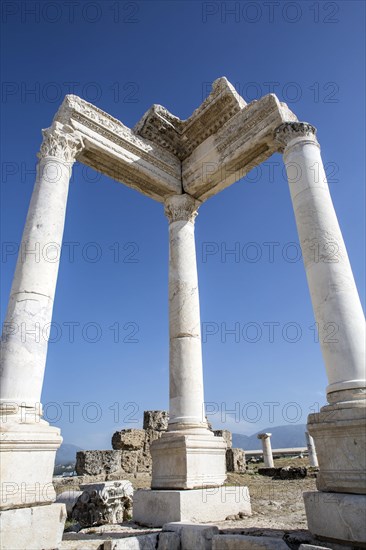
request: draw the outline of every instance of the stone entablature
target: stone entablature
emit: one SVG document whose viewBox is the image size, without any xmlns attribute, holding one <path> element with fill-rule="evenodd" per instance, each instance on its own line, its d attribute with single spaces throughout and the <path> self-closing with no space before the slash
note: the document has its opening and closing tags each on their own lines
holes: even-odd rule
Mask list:
<svg viewBox="0 0 366 550">
<path fill-rule="evenodd" d="M 247 104 L 224 76 L 213 83 L 212 92 L 187 120 L 179 119 L 162 106 L 154 105 L 131 130 L 120 121 L 93 105 L 74 95 L 67 95 L 55 116 L 54 122 L 69 127 L 78 133 L 83 140 L 84 146 L 77 156 L 78 160 L 104 174 L 131 187 L 160 202 L 164 201 L 168 196 L 185 192 L 200 200 L 205 200 L 240 179 L 256 165 L 265 160 L 281 147 L 274 137 L 275 130 L 281 123 L 297 121 L 296 116 L 273 93 Z"/>
</svg>

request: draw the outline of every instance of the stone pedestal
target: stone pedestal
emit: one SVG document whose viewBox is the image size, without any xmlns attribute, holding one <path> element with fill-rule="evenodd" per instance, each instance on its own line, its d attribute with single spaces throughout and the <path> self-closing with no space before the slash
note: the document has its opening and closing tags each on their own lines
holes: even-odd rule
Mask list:
<svg viewBox="0 0 366 550">
<path fill-rule="evenodd" d="M 366 495 L 359 495 L 317 491 L 304 493 L 304 500 L 309 529 L 313 535 L 322 540 L 356 547 L 356 549 L 365 547 L 366 539 Z"/>
<path fill-rule="evenodd" d="M 226 445 L 222 438 L 215 437 L 212 432 L 198 434 L 186 434 L 178 432 L 164 434 L 160 439 L 155 441 L 151 444 L 152 464 L 152 489 L 192 489 L 201 487 L 221 485 L 226 481 L 226 465 L 225 461 Z"/>
<path fill-rule="evenodd" d="M 324 406 L 319 413 L 310 414 L 308 418 L 308 430 L 314 439 L 318 454 L 318 459 L 320 470 L 317 476 L 316 484 L 319 491 L 327 491 L 345 493 L 366 494 L 366 408 L 362 402 L 356 403 L 355 402 Z"/>
<path fill-rule="evenodd" d="M 163 491 L 139 489 L 134 493 L 133 516 L 135 521 L 144 525 L 160 527 L 169 522 L 191 521 L 195 522 L 224 521 L 228 515 L 237 515 L 240 511 L 247 515 L 251 515 L 251 507 L 249 493 L 247 487 L 234 487 L 227 486 L 223 487 L 214 487 L 187 491 L 169 490 Z"/>
</svg>

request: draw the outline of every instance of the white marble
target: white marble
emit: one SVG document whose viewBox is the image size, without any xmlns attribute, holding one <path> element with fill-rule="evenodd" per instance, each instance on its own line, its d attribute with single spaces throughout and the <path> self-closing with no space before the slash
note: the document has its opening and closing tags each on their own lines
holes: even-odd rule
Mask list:
<svg viewBox="0 0 366 550">
<path fill-rule="evenodd" d="M 251 507 L 248 488 L 241 486 L 225 486 L 187 491 L 169 490 L 161 491 L 141 489 L 135 491 L 134 498 L 133 519 L 141 524 L 160 527 L 166 523 L 185 521 L 200 523 L 225 520 L 227 516 L 237 514 L 241 512 L 251 515 Z"/>
<path fill-rule="evenodd" d="M 314 313 L 319 329 L 319 338 L 329 383 L 327 388 L 328 400 L 333 401 L 356 399 L 360 391 L 365 392 L 365 321 L 360 301 L 345 246 L 334 209 L 320 153 L 320 148 L 315 136 L 315 130 L 310 124 L 293 122 L 284 124 L 277 129 L 276 135 L 284 150 L 283 156 L 286 167 L 292 201 L 303 257 Z"/>
<path fill-rule="evenodd" d="M 203 378 L 199 298 L 195 243 L 194 222 L 200 203 L 188 195 L 181 195 L 168 198 L 165 204 L 165 212 L 169 221 L 169 327 L 170 349 L 169 357 L 170 379 L 170 401 L 168 430 L 186 429 L 191 426 L 207 428 L 204 410 Z"/>
<path fill-rule="evenodd" d="M 317 488 L 321 491 L 332 491 L 346 493 L 357 493 L 366 494 L 366 408 L 361 402 L 350 402 L 354 406 L 339 404 L 324 406 L 320 412 L 309 415 L 307 427 L 315 442 L 320 470 L 316 479 Z"/>
<path fill-rule="evenodd" d="M 49 325 L 52 319 L 52 312 L 59 265 L 71 168 L 77 154 L 83 145 L 79 137 L 57 122 L 52 128 L 44 131 L 44 138 L 39 155 L 40 159 L 37 169 L 37 177 L 24 230 L 5 321 L 1 346 L 1 365 L 0 406 L 7 412 L 19 412 L 20 405 L 29 412 L 36 409 L 35 416 L 40 413 L 39 408 L 47 353 Z"/>
<path fill-rule="evenodd" d="M 315 446 L 314 440 L 310 433 L 306 431 L 305 434 L 307 443 L 308 453 L 308 457 L 310 466 L 313 467 L 318 468 L 319 465 L 318 462 Z"/>
<path fill-rule="evenodd" d="M 257 435 L 257 439 L 261 439 L 262 443 L 264 464 L 266 468 L 273 468 L 274 466 L 273 455 L 271 445 L 270 438 L 272 434 L 270 433 L 261 433 Z"/>
<path fill-rule="evenodd" d="M 344 544 L 351 543 L 357 547 L 359 543 L 364 545 L 366 540 L 366 495 L 359 495 L 325 492 L 308 492 L 304 493 L 304 499 L 309 530 L 314 535 L 328 541 L 340 542 Z"/>
<path fill-rule="evenodd" d="M 19 508 L 5 511 L 0 511 L 0 523 L 1 527 L 0 546 L 0 550 L 54 550 L 60 546 L 66 517 L 66 509 L 64 504 L 55 503 L 49 505 Z"/>
</svg>

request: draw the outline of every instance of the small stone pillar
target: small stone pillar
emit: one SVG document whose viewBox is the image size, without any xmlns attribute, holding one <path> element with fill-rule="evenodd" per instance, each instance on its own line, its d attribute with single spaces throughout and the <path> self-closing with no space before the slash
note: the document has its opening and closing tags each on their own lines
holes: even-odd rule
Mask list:
<svg viewBox="0 0 366 550">
<path fill-rule="evenodd" d="M 310 432 L 305 432 L 306 439 L 307 443 L 308 453 L 309 463 L 311 467 L 319 468 L 317 467 L 319 466 L 316 452 L 315 445 L 313 438 L 309 433 Z"/>
<path fill-rule="evenodd" d="M 307 426 L 309 434 L 314 438 L 319 464 L 319 473 L 316 481 L 318 492 L 303 493 L 309 529 L 313 534 L 323 538 L 357 545 L 366 539 L 365 523 L 359 519 L 366 517 L 366 439 L 365 326 L 363 313 L 344 242 L 332 202 L 322 161 L 315 128 L 308 123 L 290 122 L 279 126 L 275 133 L 286 167 L 290 191 L 315 318 L 319 334 L 319 339 L 328 379 L 327 398 L 329 404 L 322 407 L 318 413 L 309 414 Z"/>
<path fill-rule="evenodd" d="M 270 438 L 272 434 L 270 433 L 261 433 L 257 435 L 257 438 L 262 440 L 263 452 L 264 464 L 266 468 L 273 468 L 274 466 L 272 451 L 271 445 Z"/>
<path fill-rule="evenodd" d="M 1 342 L 1 370 L 0 393 L 1 433 L 0 455 L 1 469 L 1 507 L 2 541 L 4 548 L 21 549 L 27 548 L 48 550 L 57 547 L 61 539 L 65 517 L 65 508 L 63 504 L 54 504 L 55 492 L 52 483 L 55 455 L 62 441 L 59 429 L 50 426 L 42 417 L 42 409 L 40 401 L 46 362 L 48 342 L 61 249 L 70 176 L 75 157 L 82 147 L 81 138 L 70 128 L 56 122 L 50 128 L 43 131 L 44 139 L 40 150 L 36 181 L 30 204 L 14 277 Z"/>
</svg>

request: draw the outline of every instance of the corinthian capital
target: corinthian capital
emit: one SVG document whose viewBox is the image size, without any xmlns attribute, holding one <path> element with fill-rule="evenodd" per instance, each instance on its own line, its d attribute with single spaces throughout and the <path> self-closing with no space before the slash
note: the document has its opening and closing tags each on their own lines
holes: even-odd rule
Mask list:
<svg viewBox="0 0 366 550">
<path fill-rule="evenodd" d="M 275 129 L 275 139 L 279 144 L 282 152 L 290 142 L 298 138 L 308 138 L 313 142 L 317 143 L 316 136 L 316 128 L 310 124 L 306 122 L 285 122 Z"/>
<path fill-rule="evenodd" d="M 198 209 L 201 204 L 201 202 L 195 199 L 191 196 L 187 194 L 183 194 L 181 195 L 175 195 L 168 197 L 165 201 L 165 213 L 170 223 L 177 221 L 185 221 L 194 222 Z"/>
<path fill-rule="evenodd" d="M 44 130 L 42 130 L 43 140 L 37 157 L 41 159 L 47 157 L 54 157 L 66 163 L 74 163 L 77 154 L 82 150 L 83 146 L 82 138 L 70 127 L 61 124 L 56 121 L 51 127 Z"/>
</svg>

